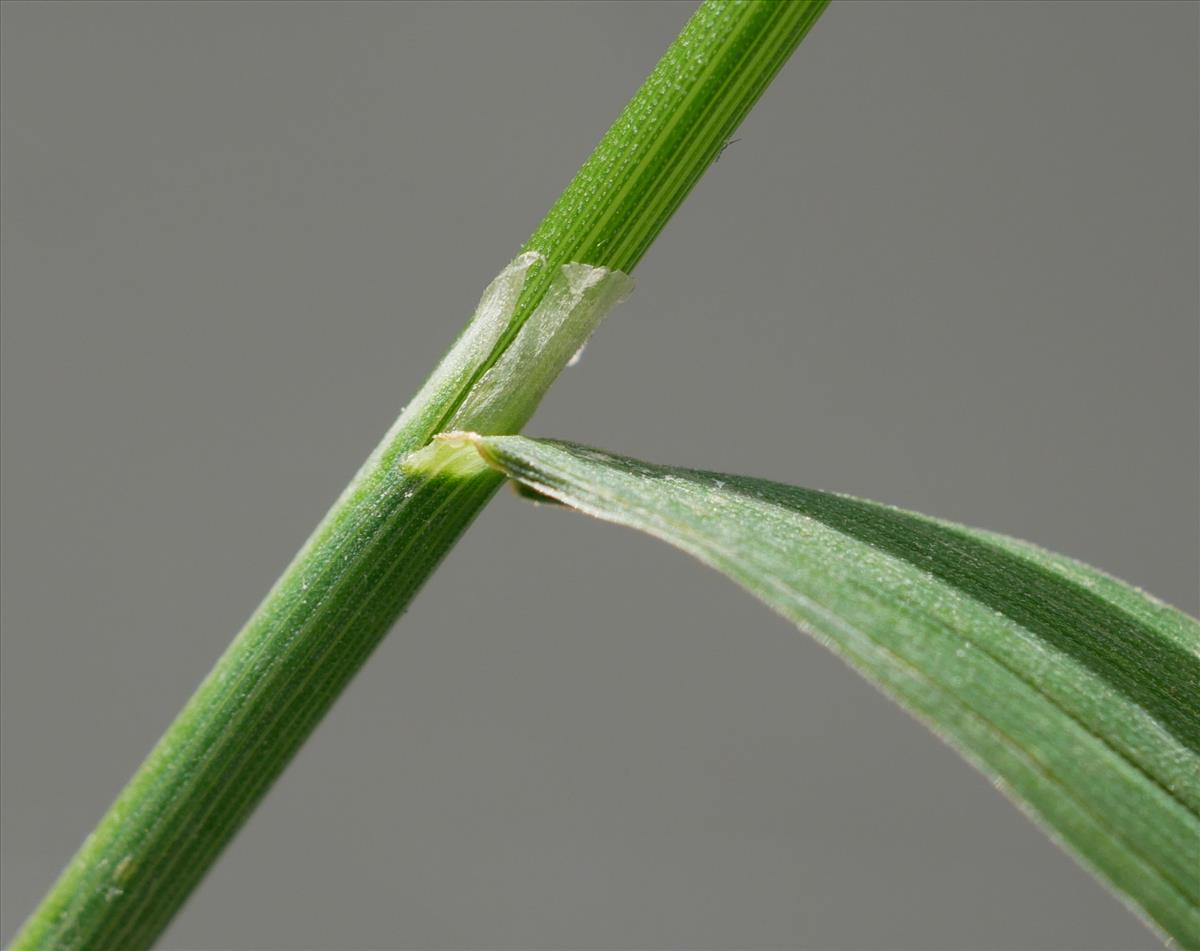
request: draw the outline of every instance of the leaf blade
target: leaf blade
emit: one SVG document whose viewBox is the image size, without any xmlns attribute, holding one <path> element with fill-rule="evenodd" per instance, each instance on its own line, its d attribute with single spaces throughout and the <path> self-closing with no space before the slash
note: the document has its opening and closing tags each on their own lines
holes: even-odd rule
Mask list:
<svg viewBox="0 0 1200 951">
<path fill-rule="evenodd" d="M 1200 623 L 1095 569 L 1023 542 L 849 497 L 730 475 L 656 466 L 566 443 L 511 437 L 468 437 L 457 446 L 473 445 L 485 460 L 525 487 L 591 515 L 650 533 L 713 566 L 815 636 L 919 718 L 1010 794 L 1027 813 L 1159 928 L 1187 948 L 1200 944 Z"/>
</svg>

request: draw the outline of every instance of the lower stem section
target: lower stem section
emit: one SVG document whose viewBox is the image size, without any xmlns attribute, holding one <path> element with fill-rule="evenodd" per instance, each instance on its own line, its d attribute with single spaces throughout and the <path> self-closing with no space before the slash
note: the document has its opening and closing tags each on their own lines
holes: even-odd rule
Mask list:
<svg viewBox="0 0 1200 951">
<path fill-rule="evenodd" d="M 150 946 L 425 581 L 504 479 L 496 471 L 407 473 L 393 466 L 364 474 L 339 501 L 168 730 L 13 942 L 13 949 L 138 949 Z"/>
</svg>

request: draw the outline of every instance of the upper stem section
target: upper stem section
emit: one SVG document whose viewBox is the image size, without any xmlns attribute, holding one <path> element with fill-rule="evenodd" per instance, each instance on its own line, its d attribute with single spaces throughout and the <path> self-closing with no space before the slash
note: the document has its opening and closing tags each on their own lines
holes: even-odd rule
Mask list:
<svg viewBox="0 0 1200 951">
<path fill-rule="evenodd" d="M 825 7 L 829 0 L 708 0 L 700 6 L 522 249 L 543 253 L 550 269 L 572 260 L 630 272 Z"/>
<path fill-rule="evenodd" d="M 463 389 L 437 408 L 422 407 L 432 425 L 422 442 L 453 425 L 456 412 L 476 382 L 497 362 L 543 299 L 565 264 L 576 262 L 629 274 L 826 6 L 829 0 L 704 0 L 522 249 L 541 256 L 528 274 L 506 329 Z"/>
</svg>

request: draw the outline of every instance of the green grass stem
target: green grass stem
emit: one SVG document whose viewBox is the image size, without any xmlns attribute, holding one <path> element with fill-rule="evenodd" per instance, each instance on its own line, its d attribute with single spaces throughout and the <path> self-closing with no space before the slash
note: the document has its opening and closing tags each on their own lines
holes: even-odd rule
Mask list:
<svg viewBox="0 0 1200 951">
<path fill-rule="evenodd" d="M 472 324 L 335 504 L 14 939 L 17 949 L 140 949 L 152 944 L 423 583 L 493 493 L 503 477 L 491 471 L 407 473 L 399 463 L 449 425 L 510 433 L 521 428 L 562 361 L 560 352 L 504 362 L 525 323 L 534 317 L 570 261 L 629 273 L 827 4 L 827 0 L 705 0 L 527 243 L 527 273 L 499 328 L 492 313 Z M 492 387 L 484 416 L 471 408 L 485 377 Z M 594 319 L 585 300 L 569 320 Z M 488 372 L 510 364 L 508 375 Z"/>
</svg>

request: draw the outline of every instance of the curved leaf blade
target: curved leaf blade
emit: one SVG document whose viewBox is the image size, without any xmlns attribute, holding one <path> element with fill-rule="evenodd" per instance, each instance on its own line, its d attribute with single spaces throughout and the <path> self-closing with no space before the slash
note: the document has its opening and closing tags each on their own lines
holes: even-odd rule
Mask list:
<svg viewBox="0 0 1200 951">
<path fill-rule="evenodd" d="M 713 566 L 827 645 L 952 745 L 1010 795 L 1039 824 L 1169 937 L 1186 947 L 1200 947 L 1200 624 L 1185 614 L 1088 566 L 1013 539 L 845 496 L 732 475 L 657 466 L 563 442 L 450 433 L 445 451 L 475 451 L 521 486 L 596 517 L 645 531 Z"/>
</svg>

